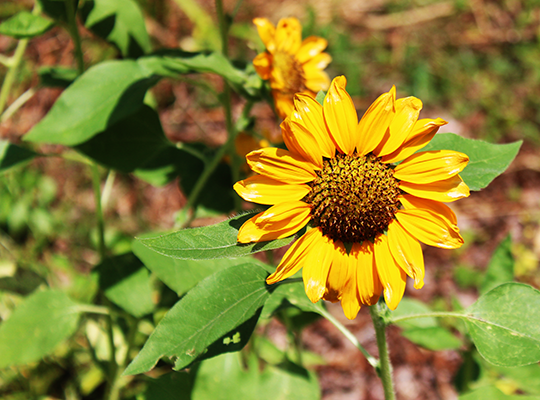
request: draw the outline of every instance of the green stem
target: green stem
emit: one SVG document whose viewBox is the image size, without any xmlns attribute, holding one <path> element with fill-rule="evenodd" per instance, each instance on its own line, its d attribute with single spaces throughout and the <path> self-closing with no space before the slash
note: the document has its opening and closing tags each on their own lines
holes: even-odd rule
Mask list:
<svg viewBox="0 0 540 400">
<path fill-rule="evenodd" d="M 66 10 L 67 15 L 68 19 L 69 31 L 71 36 L 74 43 L 75 51 L 75 56 L 77 64 L 78 75 L 81 75 L 84 71 L 84 62 L 82 50 L 81 41 L 75 16 L 76 12 L 76 9 L 72 0 L 65 0 Z"/>
<path fill-rule="evenodd" d="M 100 255 L 100 260 L 103 261 L 106 257 L 106 252 L 104 234 L 104 220 L 102 211 L 101 198 L 101 187 L 99 171 L 97 164 L 93 163 L 92 166 L 92 176 L 94 196 L 95 201 L 96 205 L 96 216 L 98 232 L 98 251 Z"/>
<path fill-rule="evenodd" d="M 27 39 L 21 39 L 18 43 L 15 51 L 13 57 L 12 55 L 10 66 L 7 72 L 0 91 L 0 114 L 4 111 L 11 88 L 15 80 L 21 62 L 29 40 Z"/>
<path fill-rule="evenodd" d="M 88 304 L 81 304 L 77 306 L 77 310 L 81 312 L 99 314 L 106 315 L 110 315 L 110 310 L 106 307 Z"/>
<path fill-rule="evenodd" d="M 318 312 L 325 318 L 331 322 L 338 330 L 340 330 L 351 343 L 360 350 L 370 364 L 377 370 L 379 366 L 379 361 L 368 352 L 359 342 L 352 332 L 351 332 L 343 325 L 331 314 L 328 311 L 321 307 Z"/>
<path fill-rule="evenodd" d="M 390 361 L 386 337 L 386 324 L 382 316 L 384 311 L 383 308 L 387 306 L 382 302 L 378 302 L 378 303 L 370 307 L 370 312 L 373 322 L 375 330 L 377 343 L 379 351 L 379 365 L 376 370 L 382 382 L 386 400 L 395 400 L 395 392 L 392 377 L 392 369 Z"/>
<path fill-rule="evenodd" d="M 34 86 L 26 91 L 20 96 L 1 114 L 0 119 L 0 123 L 1 123 L 8 119 L 22 107 L 37 91 L 37 90 Z"/>
<path fill-rule="evenodd" d="M 394 323 L 411 319 L 430 317 L 446 317 L 463 318 L 467 319 L 468 318 L 464 315 L 460 313 L 456 312 L 431 312 L 429 313 L 416 314 L 401 316 L 403 317 L 392 317 L 390 321 L 390 323 Z"/>
</svg>

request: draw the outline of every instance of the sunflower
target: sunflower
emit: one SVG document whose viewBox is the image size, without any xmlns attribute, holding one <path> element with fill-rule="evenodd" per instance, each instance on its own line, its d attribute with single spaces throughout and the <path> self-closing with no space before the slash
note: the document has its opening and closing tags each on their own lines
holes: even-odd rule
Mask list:
<svg viewBox="0 0 540 400">
<path fill-rule="evenodd" d="M 423 103 L 415 97 L 395 99 L 395 87 L 375 100 L 359 122 L 353 102 L 346 90 L 346 79 L 342 76 L 334 79 L 322 105 L 308 95 L 297 94 L 294 99 L 294 112 L 281 124 L 284 141 L 289 150 L 267 148 L 250 152 L 246 158 L 251 169 L 259 174 L 236 183 L 234 189 L 244 200 L 272 206 L 244 223 L 238 234 L 238 242 L 243 243 L 272 240 L 292 235 L 307 226 L 307 231 L 288 250 L 274 273 L 267 278 L 267 284 L 273 284 L 291 276 L 302 268 L 306 294 L 313 303 L 323 299 L 341 303 L 347 318 L 354 319 L 362 305 L 376 304 L 382 292 L 389 308 L 395 310 L 403 295 L 407 276 L 412 277 L 416 289 L 423 287 L 424 265 L 420 242 L 445 249 L 459 248 L 463 243 L 454 213 L 442 202 L 451 202 L 469 196 L 469 189 L 459 175 L 468 162 L 467 154 L 445 150 L 417 152 L 431 140 L 440 126 L 447 123 L 441 119 L 417 119 Z"/>
<path fill-rule="evenodd" d="M 330 80 L 328 76 L 323 70 L 331 61 L 330 55 L 322 52 L 327 46 L 327 41 L 320 37 L 311 36 L 302 41 L 301 33 L 302 28 L 297 18 L 287 18 L 281 19 L 276 28 L 267 18 L 257 18 L 253 21 L 266 48 L 265 52 L 260 54 L 254 59 L 253 63 L 258 74 L 265 80 L 269 80 L 276 109 L 279 116 L 284 119 L 293 111 L 293 96 L 297 93 L 305 93 L 314 97 L 319 90 L 328 90 Z"/>
</svg>

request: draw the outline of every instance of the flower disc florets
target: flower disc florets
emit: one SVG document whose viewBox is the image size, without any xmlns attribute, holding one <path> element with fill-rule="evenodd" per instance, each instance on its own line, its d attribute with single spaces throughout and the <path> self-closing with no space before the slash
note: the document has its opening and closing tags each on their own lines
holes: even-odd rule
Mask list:
<svg viewBox="0 0 540 400">
<path fill-rule="evenodd" d="M 335 158 L 325 160 L 322 169 L 317 172 L 317 177 L 311 184 L 312 190 L 303 200 L 312 206 L 311 213 L 313 225 L 321 228 L 323 234 L 334 240 L 338 240 L 347 243 L 360 243 L 366 240 L 372 240 L 378 235 L 386 231 L 398 208 L 399 182 L 394 178 L 393 169 L 389 166 L 381 162 L 380 158 L 370 154 L 363 156 L 337 154 Z"/>
</svg>

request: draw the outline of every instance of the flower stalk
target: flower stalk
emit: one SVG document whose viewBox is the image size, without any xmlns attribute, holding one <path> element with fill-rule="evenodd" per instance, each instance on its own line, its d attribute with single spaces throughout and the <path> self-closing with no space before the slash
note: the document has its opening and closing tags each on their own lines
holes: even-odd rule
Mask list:
<svg viewBox="0 0 540 400">
<path fill-rule="evenodd" d="M 370 313 L 374 326 L 376 335 L 376 339 L 379 352 L 379 361 L 376 370 L 382 382 L 386 400 L 395 400 L 395 392 L 392 377 L 392 369 L 390 361 L 386 336 L 386 323 L 383 316 L 387 308 L 385 303 L 381 301 L 370 307 Z"/>
</svg>

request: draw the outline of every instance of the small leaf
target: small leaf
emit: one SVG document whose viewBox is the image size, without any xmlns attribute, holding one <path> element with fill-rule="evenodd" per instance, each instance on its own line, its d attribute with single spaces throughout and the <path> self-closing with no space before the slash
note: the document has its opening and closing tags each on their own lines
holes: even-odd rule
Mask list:
<svg viewBox="0 0 540 400">
<path fill-rule="evenodd" d="M 237 258 L 261 251 L 274 249 L 282 247 L 290 243 L 294 239 L 292 237 L 266 242 L 261 242 L 246 244 L 241 244 L 237 243 L 237 237 L 238 231 L 244 222 L 256 214 L 252 213 L 235 217 L 223 222 L 214 225 L 196 228 L 186 229 L 171 233 L 149 238 L 137 238 L 143 245 L 160 254 L 170 257 L 180 259 L 203 259 L 226 258 Z"/>
<path fill-rule="evenodd" d="M 121 61 L 109 61 L 103 62 L 89 69 L 64 91 L 48 113 L 30 132 L 25 135 L 24 140 L 42 143 L 62 144 L 68 146 L 78 145 L 84 142 L 135 112 L 141 108 L 146 91 L 158 81 L 159 77 L 153 76 L 139 66 L 135 61 L 125 60 Z"/>
<path fill-rule="evenodd" d="M 156 379 L 147 378 L 147 387 L 144 393 L 137 396 L 138 399 L 140 395 L 142 400 L 191 400 L 191 393 L 193 382 L 193 373 L 181 371 L 182 372 L 173 372 L 165 374 Z"/>
<path fill-rule="evenodd" d="M 80 11 L 85 26 L 104 39 L 115 44 L 118 48 L 124 57 L 129 57 L 136 58 L 151 51 L 150 39 L 146 30 L 144 18 L 136 1 L 130 0 L 86 0 Z"/>
<path fill-rule="evenodd" d="M 155 308 L 152 299 L 152 290 L 150 278 L 148 271 L 140 261 L 135 257 L 133 252 L 109 258 L 96 267 L 95 271 L 99 276 L 99 285 L 108 299 L 135 317 L 141 317 L 149 313 Z"/>
<path fill-rule="evenodd" d="M 514 281 L 514 259 L 511 250 L 511 237 L 509 234 L 499 245 L 492 256 L 480 288 L 482 294 L 487 292 L 497 286 L 503 283 Z"/>
<path fill-rule="evenodd" d="M 8 141 L 4 140 L 0 140 L 0 172 L 7 170 L 17 165 L 25 163 L 31 160 L 38 155 L 35 152 L 13 144 Z"/>
<path fill-rule="evenodd" d="M 29 38 L 41 35 L 50 29 L 54 24 L 53 22 L 41 16 L 33 14 L 27 11 L 22 11 L 0 24 L 0 34 L 13 37 L 18 39 Z"/>
<path fill-rule="evenodd" d="M 78 151 L 93 159 L 108 168 L 115 169 L 122 172 L 131 172 L 142 166 L 158 154 L 165 148 L 172 145 L 164 135 L 158 114 L 150 107 L 144 105 L 133 114 L 115 123 L 86 142 L 74 147 Z"/>
<path fill-rule="evenodd" d="M 320 313 L 323 302 L 312 303 L 306 295 L 303 282 L 297 282 L 286 280 L 274 285 L 275 287 L 265 305 L 262 312 L 261 317 L 266 319 L 272 317 L 279 308 L 294 306 L 305 312 L 311 312 Z"/>
<path fill-rule="evenodd" d="M 465 315 L 470 334 L 480 354 L 488 361 L 493 364 L 503 366 L 518 366 L 530 364 L 540 361 L 540 291 L 524 284 L 514 283 L 507 283 L 496 287 L 481 297 L 472 306 L 468 308 Z"/>
<path fill-rule="evenodd" d="M 251 257 L 245 257 L 233 259 L 228 258 L 207 260 L 188 260 L 172 258 L 158 253 L 145 246 L 139 241 L 134 241 L 132 245 L 133 252 L 144 264 L 149 269 L 165 284 L 180 296 L 187 292 L 203 279 L 223 269 L 248 262 L 257 262 Z"/>
<path fill-rule="evenodd" d="M 36 0 L 41 6 L 42 10 L 48 15 L 56 20 L 60 20 L 66 22 L 69 20 L 67 14 L 67 10 L 65 2 L 67 0 Z M 73 4 L 73 10 L 76 10 L 79 0 L 70 0 Z"/>
<path fill-rule="evenodd" d="M 523 392 L 540 396 L 540 365 L 535 364 L 519 367 L 493 367 L 496 371 L 504 375 L 505 380 L 509 380 Z"/>
<path fill-rule="evenodd" d="M 321 106 L 324 104 L 324 99 L 326 95 L 326 93 L 322 90 L 318 92 L 315 99 Z"/>
<path fill-rule="evenodd" d="M 140 352 L 123 373 L 126 375 L 142 373 L 151 370 L 161 357 L 175 357 L 175 369 L 185 368 L 205 352 L 207 348 L 219 339 L 223 340 L 223 336 L 252 318 L 262 308 L 270 293 L 265 283 L 267 271 L 251 263 L 238 266 L 231 267 L 213 274 L 202 281 L 177 303 L 170 310 L 160 322 Z"/>
<path fill-rule="evenodd" d="M 492 144 L 479 140 L 467 139 L 451 133 L 442 133 L 435 136 L 428 145 L 420 151 L 443 150 L 452 150 L 462 152 L 468 155 L 470 160 L 467 167 L 459 174 L 472 191 L 476 191 L 480 190 L 488 186 L 490 182 L 505 171 L 516 156 L 521 146 L 522 141 L 506 144 Z"/>
<path fill-rule="evenodd" d="M 459 395 L 459 400 L 540 400 L 540 397 L 536 396 L 510 395 L 505 394 L 498 389 L 497 387 L 493 386 L 484 386 L 464 395 Z"/>
<path fill-rule="evenodd" d="M 411 329 L 404 330 L 402 335 L 414 343 L 433 351 L 456 349 L 460 348 L 462 344 L 461 340 L 444 328 L 439 326 L 433 326 L 435 327 L 430 327 Z"/>
<path fill-rule="evenodd" d="M 48 87 L 57 87 L 66 88 L 76 79 L 78 75 L 78 71 L 76 69 L 59 66 L 43 66 L 38 69 L 38 74 L 40 78 L 41 84 Z"/>
<path fill-rule="evenodd" d="M 69 298 L 65 293 L 55 290 L 47 290 L 32 294 L 23 303 L 18 306 L 10 317 L 0 325 L 0 368 L 37 361 L 52 351 L 62 341 L 73 334 L 77 328 L 79 317 L 78 305 Z"/>
<path fill-rule="evenodd" d="M 405 297 L 404 297 L 399 304 L 395 311 L 392 312 L 391 317 L 396 318 L 419 314 L 425 314 L 433 311 L 425 304 L 417 300 Z M 405 329 L 426 328 L 438 327 L 436 319 L 432 317 L 424 317 L 422 318 L 415 318 L 396 322 L 397 325 Z"/>
</svg>

